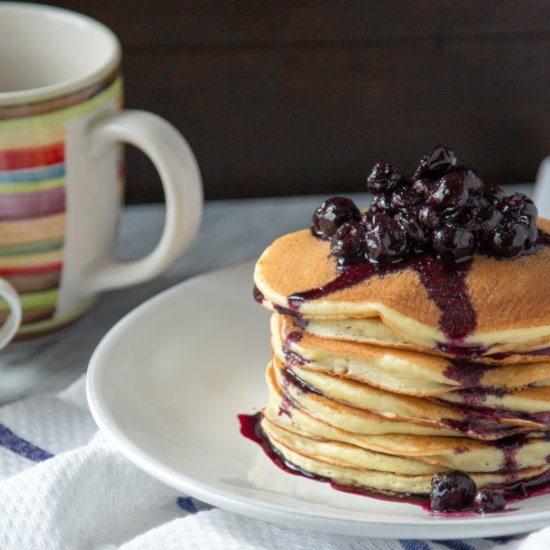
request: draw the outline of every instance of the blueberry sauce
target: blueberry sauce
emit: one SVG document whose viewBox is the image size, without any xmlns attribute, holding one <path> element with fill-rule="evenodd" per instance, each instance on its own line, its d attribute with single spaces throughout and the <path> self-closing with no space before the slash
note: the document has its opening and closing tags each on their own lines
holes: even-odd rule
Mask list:
<svg viewBox="0 0 550 550">
<path fill-rule="evenodd" d="M 459 395 L 462 399 L 463 404 L 473 407 L 482 407 L 489 396 L 493 396 L 501 399 L 506 393 L 504 389 L 500 388 L 491 388 L 471 387 L 471 388 L 460 390 L 456 390 L 452 393 Z"/>
<path fill-rule="evenodd" d="M 488 355 L 489 358 L 496 360 L 500 360 L 508 358 L 512 356 L 518 355 L 525 356 L 550 356 L 550 347 L 545 347 L 547 348 L 542 348 L 537 350 L 522 352 L 504 352 L 492 354 Z"/>
<path fill-rule="evenodd" d="M 253 290 L 253 297 L 256 302 L 260 304 L 261 304 L 265 301 L 265 297 L 262 292 L 258 289 L 256 285 L 254 285 Z"/>
<path fill-rule="evenodd" d="M 470 388 L 478 388 L 485 373 L 501 366 L 499 365 L 489 365 L 458 359 L 454 359 L 442 374 L 448 378 L 458 382 L 463 386 Z"/>
<path fill-rule="evenodd" d="M 302 330 L 306 330 L 308 326 L 308 321 L 301 317 L 295 315 L 294 311 L 293 314 L 291 318 L 292 318 L 293 325 L 298 328 Z"/>
<path fill-rule="evenodd" d="M 523 431 L 523 428 L 517 428 L 499 423 L 504 419 L 514 419 L 537 423 L 541 425 L 541 429 L 546 430 L 550 429 L 550 412 L 530 413 L 532 414 L 524 413 L 502 407 L 491 407 L 483 406 L 482 403 L 484 398 L 479 395 L 471 400 L 476 404 L 460 403 L 453 403 L 453 407 L 460 409 L 466 414 L 466 418 L 465 422 L 452 419 L 443 419 L 443 423 L 448 426 L 459 431 L 465 431 L 459 427 L 464 423 L 464 428 L 468 428 L 465 433 L 472 431 L 472 433 L 481 436 L 486 435 L 491 439 L 490 434 L 484 426 L 488 427 L 492 425 L 498 426 L 499 430 L 495 433 L 501 433 L 500 437 L 519 431 Z M 486 397 L 492 391 L 492 395 L 498 395 L 502 393 L 502 390 L 487 390 L 483 393 Z M 443 401 L 441 402 L 447 405 L 449 404 Z M 471 389 L 463 391 L 473 391 Z M 480 428 L 479 433 L 477 428 Z"/>
<path fill-rule="evenodd" d="M 520 432 L 521 428 L 514 427 L 501 424 L 498 420 L 493 420 L 472 415 L 473 416 L 466 416 L 462 419 L 453 419 L 441 418 L 441 425 L 452 430 L 473 438 L 488 441 L 494 440 Z"/>
<path fill-rule="evenodd" d="M 439 325 L 442 331 L 450 341 L 460 344 L 476 327 L 476 315 L 468 295 L 466 277 L 472 264 L 471 259 L 458 263 L 445 263 L 428 254 L 422 254 L 396 264 L 377 264 L 367 261 L 352 263 L 345 265 L 337 277 L 324 286 L 288 296 L 288 306 L 294 312 L 298 312 L 301 305 L 307 301 L 322 298 L 334 292 L 352 287 L 375 276 L 382 277 L 408 269 L 414 270 L 419 276 L 421 282 L 431 299 L 440 311 Z"/>
<path fill-rule="evenodd" d="M 323 395 L 321 391 L 320 391 L 303 380 L 290 369 L 286 368 L 282 370 L 283 380 L 283 387 L 288 387 L 288 385 L 292 385 L 298 388 L 301 392 L 306 393 L 311 393 L 319 395 Z"/>
<path fill-rule="evenodd" d="M 310 362 L 307 360 L 298 353 L 290 349 L 291 344 L 294 342 L 298 342 L 303 338 L 303 333 L 299 331 L 293 331 L 288 334 L 283 345 L 283 352 L 285 359 L 285 363 L 292 365 L 304 365 Z"/>
<path fill-rule="evenodd" d="M 470 359 L 475 359 L 486 354 L 486 352 L 490 350 L 492 346 L 485 346 L 474 344 L 465 344 L 461 342 L 453 343 L 448 343 L 438 342 L 435 347 L 436 350 L 449 355 L 456 357 L 461 360 Z M 489 356 L 492 358 L 494 357 L 498 360 L 495 356 Z"/>
<path fill-rule="evenodd" d="M 513 436 L 496 441 L 492 443 L 493 446 L 499 449 L 503 452 L 504 458 L 503 465 L 500 471 L 507 472 L 516 472 L 519 468 L 517 461 L 517 453 L 526 442 L 528 438 L 526 434 L 518 434 Z"/>
</svg>

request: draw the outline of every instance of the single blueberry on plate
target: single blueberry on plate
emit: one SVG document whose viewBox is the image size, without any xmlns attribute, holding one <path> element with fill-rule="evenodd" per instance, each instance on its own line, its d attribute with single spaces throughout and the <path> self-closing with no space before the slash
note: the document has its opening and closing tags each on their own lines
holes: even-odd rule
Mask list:
<svg viewBox="0 0 550 550">
<path fill-rule="evenodd" d="M 476 486 L 474 481 L 467 474 L 460 472 L 450 472 L 436 475 L 432 479 L 432 488 L 430 494 L 430 503 L 432 511 L 443 512 L 457 512 L 471 510 L 476 493 Z"/>
<path fill-rule="evenodd" d="M 503 494 L 497 491 L 493 491 L 488 489 L 481 489 L 477 491 L 474 499 L 473 508 L 474 511 L 480 514 L 499 512 L 505 510 L 506 502 Z"/>
</svg>

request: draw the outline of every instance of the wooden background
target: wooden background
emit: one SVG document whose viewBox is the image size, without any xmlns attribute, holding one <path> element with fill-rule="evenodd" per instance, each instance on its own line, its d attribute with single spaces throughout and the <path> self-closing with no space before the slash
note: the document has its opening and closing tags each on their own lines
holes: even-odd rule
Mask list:
<svg viewBox="0 0 550 550">
<path fill-rule="evenodd" d="M 151 110 L 170 120 L 186 137 L 196 153 L 203 174 L 207 199 L 355 191 L 363 189 L 365 177 L 376 159 L 387 158 L 410 173 L 419 156 L 439 141 L 455 149 L 464 163 L 476 167 L 485 179 L 500 183 L 533 181 L 541 158 L 550 152 L 550 2 L 539 0 L 438 0 L 302 1 L 216 2 L 209 0 L 65 0 L 54 4 L 83 12 L 109 25 L 119 36 L 123 44 L 127 107 Z M 149 162 L 132 150 L 128 156 L 128 201 L 145 202 L 163 199 L 159 182 Z"/>
</svg>

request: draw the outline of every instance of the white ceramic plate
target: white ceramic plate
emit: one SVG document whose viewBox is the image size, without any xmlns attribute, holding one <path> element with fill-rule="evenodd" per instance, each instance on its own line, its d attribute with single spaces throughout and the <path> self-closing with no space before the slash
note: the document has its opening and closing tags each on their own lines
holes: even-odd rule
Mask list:
<svg viewBox="0 0 550 550">
<path fill-rule="evenodd" d="M 258 412 L 266 398 L 264 371 L 269 358 L 268 314 L 252 300 L 252 264 L 248 263 L 208 274 L 185 282 L 149 300 L 121 320 L 100 343 L 91 360 L 88 373 L 88 399 L 95 420 L 128 459 L 153 476 L 182 492 L 217 506 L 253 517 L 288 525 L 343 534 L 390 538 L 420 538 L 443 539 L 494 536 L 524 532 L 550 524 L 550 495 L 533 498 L 514 506 L 514 511 L 484 516 L 450 517 L 432 515 L 418 506 L 384 501 L 336 491 L 326 484 L 285 473 L 272 464 L 257 445 L 240 435 L 237 414 Z"/>
</svg>

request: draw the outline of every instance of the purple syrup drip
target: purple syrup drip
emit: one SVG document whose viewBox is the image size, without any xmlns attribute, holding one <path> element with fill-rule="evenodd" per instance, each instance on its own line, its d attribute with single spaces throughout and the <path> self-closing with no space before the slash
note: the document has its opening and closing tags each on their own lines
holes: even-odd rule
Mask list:
<svg viewBox="0 0 550 550">
<path fill-rule="evenodd" d="M 501 398 L 506 394 L 505 390 L 501 388 L 479 388 L 471 387 L 471 388 L 459 390 L 455 390 L 453 393 L 461 396 L 464 404 L 473 407 L 482 407 L 488 396 L 493 396 Z"/>
<path fill-rule="evenodd" d="M 550 347 L 545 347 L 547 348 L 542 348 L 537 350 L 522 352 L 505 352 L 493 354 L 488 355 L 489 358 L 496 360 L 501 360 L 515 355 L 528 356 L 550 356 Z"/>
<path fill-rule="evenodd" d="M 307 330 L 308 325 L 308 321 L 301 317 L 293 316 L 292 319 L 294 326 L 302 330 Z"/>
<path fill-rule="evenodd" d="M 304 302 L 321 298 L 337 291 L 352 287 L 375 276 L 381 277 L 406 270 L 411 269 L 417 273 L 430 298 L 440 310 L 439 324 L 440 328 L 447 338 L 456 344 L 460 344 L 466 336 L 476 328 L 476 315 L 469 298 L 466 282 L 466 277 L 472 265 L 472 259 L 459 263 L 445 263 L 428 254 L 423 254 L 396 264 L 375 264 L 368 261 L 353 263 L 344 266 L 336 278 L 321 287 L 288 296 L 288 304 L 290 309 L 296 313 Z"/>
<path fill-rule="evenodd" d="M 450 344 L 438 342 L 435 349 L 449 355 L 453 355 L 461 360 L 474 359 L 485 354 L 493 346 L 483 346 L 474 344 L 470 345 L 465 345 L 459 342 Z"/>
<path fill-rule="evenodd" d="M 293 331 L 288 334 L 283 345 L 283 352 L 285 359 L 285 364 L 296 365 L 303 365 L 309 363 L 310 361 L 306 359 L 298 353 L 290 349 L 291 344 L 299 341 L 303 338 L 303 333 L 298 331 Z"/>
<path fill-rule="evenodd" d="M 504 463 L 501 471 L 506 472 L 516 472 L 519 468 L 517 461 L 517 452 L 524 446 L 528 439 L 525 434 L 518 434 L 513 436 L 493 442 L 492 445 L 502 451 L 504 455 Z"/>
<path fill-rule="evenodd" d="M 376 492 L 360 487 L 344 486 L 332 481 L 331 479 L 306 471 L 285 459 L 270 443 L 260 424 L 262 417 L 262 413 L 257 413 L 253 415 L 239 414 L 238 418 L 240 425 L 240 432 L 243 436 L 259 445 L 267 456 L 277 467 L 286 472 L 293 475 L 299 475 L 320 482 L 329 483 L 332 488 L 339 491 L 392 502 L 406 502 L 412 504 L 422 505 L 429 501 L 429 495 L 425 494 L 412 494 L 408 493 L 396 494 L 392 496 Z"/>
<path fill-rule="evenodd" d="M 306 393 L 311 393 L 319 395 L 323 395 L 321 391 L 304 381 L 289 368 L 285 368 L 282 372 L 283 376 L 283 387 L 288 387 L 288 385 L 292 385 L 298 388 L 301 392 Z"/>
<path fill-rule="evenodd" d="M 466 282 L 466 277 L 472 265 L 472 260 L 452 264 L 440 261 L 430 256 L 424 256 L 421 261 L 416 261 L 413 266 L 429 296 L 440 311 L 439 325 L 441 330 L 451 341 L 459 343 L 476 328 L 477 321 L 476 313 L 469 298 Z"/>
<path fill-rule="evenodd" d="M 473 416 L 467 416 L 462 420 L 442 418 L 441 424 L 446 427 L 454 431 L 483 440 L 491 440 L 508 436 L 518 432 L 519 428 L 503 425 L 497 421 L 485 418 Z"/>
<path fill-rule="evenodd" d="M 480 404 L 487 395 L 503 396 L 506 392 L 501 389 L 486 390 L 480 389 L 483 393 L 484 397 L 479 396 L 472 399 L 475 403 L 474 404 L 462 403 L 454 403 L 453 407 L 457 408 L 465 412 L 467 416 L 466 425 L 479 423 L 482 425 L 488 422 L 495 422 L 501 427 L 502 431 L 508 430 L 508 434 L 512 430 L 518 431 L 518 428 L 506 427 L 497 423 L 502 419 L 515 419 L 528 421 L 543 424 L 545 429 L 550 429 L 550 412 L 544 412 L 528 414 L 502 407 L 491 408 Z M 450 423 L 458 423 L 459 425 L 463 422 L 449 419 L 443 422 L 450 427 Z M 458 390 L 465 392 L 473 391 L 469 390 Z M 457 427 L 458 431 L 465 431 Z M 448 403 L 442 401 L 440 402 L 448 405 Z"/>
<path fill-rule="evenodd" d="M 500 365 L 489 365 L 458 359 L 454 359 L 442 374 L 448 378 L 458 382 L 463 386 L 470 388 L 475 388 L 479 386 L 485 373 L 496 368 L 500 367 Z"/>
<path fill-rule="evenodd" d="M 264 303 L 265 297 L 262 292 L 258 289 L 256 285 L 254 285 L 253 290 L 253 296 L 254 300 L 260 304 Z"/>
<path fill-rule="evenodd" d="M 290 411 L 290 406 L 291 408 L 292 404 L 286 396 L 283 399 L 278 411 L 278 415 L 279 417 L 283 416 L 287 416 L 289 418 L 293 417 Z"/>
</svg>

